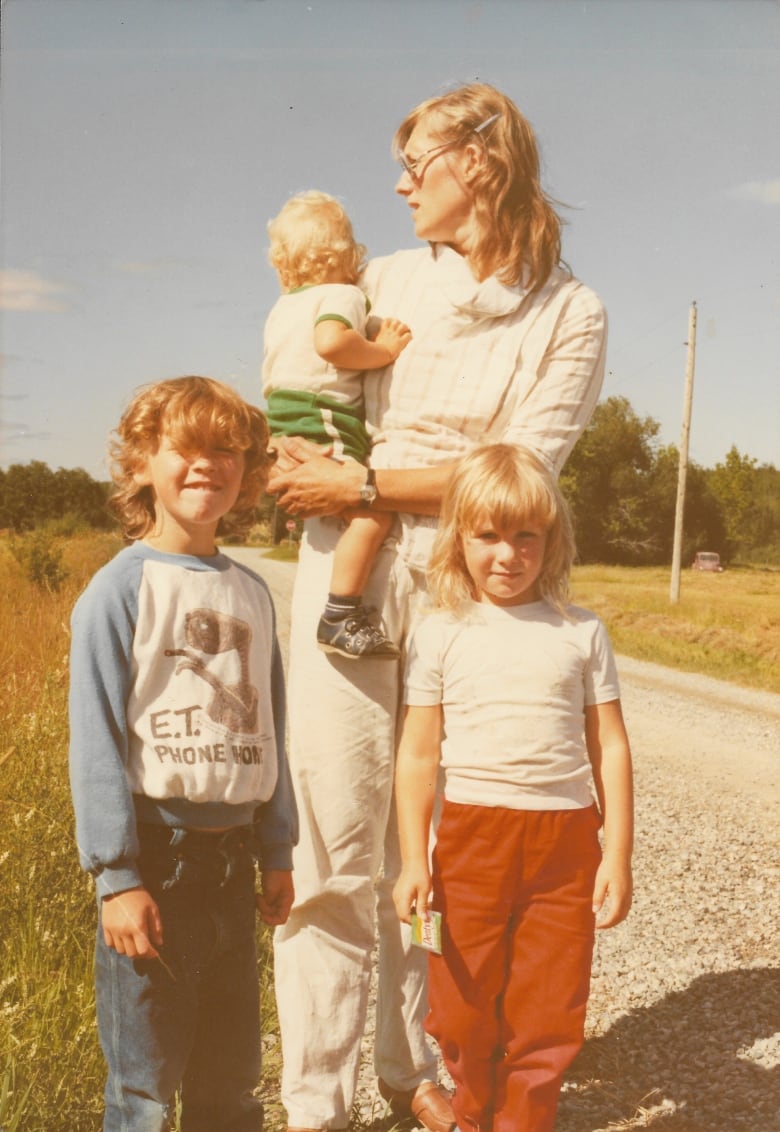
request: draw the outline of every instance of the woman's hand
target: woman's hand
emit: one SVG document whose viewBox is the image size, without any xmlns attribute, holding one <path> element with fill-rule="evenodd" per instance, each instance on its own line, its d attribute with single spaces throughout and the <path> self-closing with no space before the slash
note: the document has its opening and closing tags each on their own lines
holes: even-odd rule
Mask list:
<svg viewBox="0 0 780 1132">
<path fill-rule="evenodd" d="M 307 460 L 315 456 L 330 456 L 332 452 L 332 446 L 323 446 L 301 437 L 274 436 L 269 440 L 268 451 L 275 453 L 273 467 L 270 474 L 271 480 L 281 472 L 285 473 L 294 470 Z"/>
<path fill-rule="evenodd" d="M 329 450 L 301 438 L 276 438 L 274 442 L 278 455 L 267 486 L 269 493 L 276 495 L 278 505 L 286 512 L 306 518 L 316 516 L 340 514 L 345 508 L 359 506 L 360 490 L 366 481 L 366 469 L 358 462 L 350 460 L 340 463 L 328 456 Z"/>
</svg>

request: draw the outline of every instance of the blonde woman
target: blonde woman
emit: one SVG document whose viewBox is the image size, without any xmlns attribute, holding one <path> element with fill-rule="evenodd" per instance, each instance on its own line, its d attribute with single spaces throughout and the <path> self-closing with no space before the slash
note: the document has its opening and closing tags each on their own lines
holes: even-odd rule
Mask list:
<svg viewBox="0 0 780 1132">
<path fill-rule="evenodd" d="M 387 633 L 401 647 L 426 588 L 425 576 L 444 488 L 458 459 L 483 442 L 523 444 L 557 472 L 585 427 L 598 398 L 604 371 L 606 320 L 600 300 L 560 264 L 560 221 L 540 184 L 538 152 L 532 128 L 509 97 L 487 84 L 469 84 L 422 103 L 399 126 L 392 146 L 402 168 L 396 191 L 409 206 L 415 231 L 423 246 L 369 262 L 362 282 L 375 309 L 390 311 L 411 328 L 412 339 L 393 365 L 377 373 L 365 390 L 376 494 L 367 510 L 395 515 L 393 528 L 376 558 L 365 599 L 381 608 Z M 327 588 L 339 512 L 358 505 L 367 480 L 364 466 L 331 462 L 303 440 L 285 439 L 269 486 L 284 508 L 306 517 L 293 606 L 289 684 L 292 764 L 302 816 L 302 839 L 296 851 L 296 901 L 288 923 L 276 932 L 276 978 L 284 1051 L 283 1097 L 291 1129 L 346 1129 L 354 1096 L 378 918 L 378 1003 L 373 1055 L 381 1094 L 399 1115 L 411 1113 L 433 1132 L 448 1132 L 455 1122 L 446 1092 L 438 1086 L 436 1059 L 422 1028 L 427 1006 L 425 959 L 398 923 L 391 895 L 400 864 L 391 800 L 399 695 L 399 666 L 346 663 L 323 656 L 311 643 Z"/>
<path fill-rule="evenodd" d="M 575 545 L 566 504 L 549 469 L 529 451 L 508 444 L 476 449 L 460 463 L 446 492 L 429 575 L 435 611 L 420 619 L 410 641 L 405 700 L 408 705 L 397 759 L 396 796 L 403 866 L 393 894 L 399 918 L 408 923 L 413 912 L 426 920 L 431 906 L 441 919 L 441 953 L 429 956 L 430 1013 L 425 1026 L 437 1040 L 456 1088 L 452 1103 L 459 1129 L 551 1131 L 564 1072 L 583 1043 L 595 925 L 604 929 L 620 922 L 630 910 L 633 819 L 631 757 L 621 711 L 615 662 L 604 624 L 592 613 L 568 604 L 568 582 Z M 429 834 L 440 764 L 444 770 L 444 804 L 430 871 Z M 603 858 L 597 833 L 603 819 L 605 843 Z"/>
</svg>

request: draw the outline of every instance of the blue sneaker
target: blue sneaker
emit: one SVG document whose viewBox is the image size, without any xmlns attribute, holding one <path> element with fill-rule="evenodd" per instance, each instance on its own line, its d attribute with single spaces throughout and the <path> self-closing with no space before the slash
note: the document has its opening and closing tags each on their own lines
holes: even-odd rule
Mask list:
<svg viewBox="0 0 780 1132">
<path fill-rule="evenodd" d="M 381 659 L 394 660 L 399 658 L 401 650 L 390 640 L 369 620 L 369 615 L 375 610 L 363 606 L 359 606 L 345 617 L 335 621 L 322 616 L 317 631 L 317 641 L 320 648 L 327 652 L 335 653 L 350 659 Z"/>
</svg>

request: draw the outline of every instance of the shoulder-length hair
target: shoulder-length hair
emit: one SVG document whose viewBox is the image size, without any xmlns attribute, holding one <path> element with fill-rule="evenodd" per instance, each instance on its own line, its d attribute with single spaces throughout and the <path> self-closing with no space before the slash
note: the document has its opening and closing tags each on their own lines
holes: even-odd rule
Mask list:
<svg viewBox="0 0 780 1132">
<path fill-rule="evenodd" d="M 471 184 L 478 242 L 470 257 L 478 275 L 483 278 L 494 274 L 506 285 L 524 285 L 534 292 L 542 287 L 561 258 L 561 220 L 541 185 L 539 152 L 534 131 L 512 100 L 489 84 L 476 83 L 465 85 L 423 102 L 411 112 L 398 128 L 393 140 L 394 154 L 402 151 L 415 127 L 423 121 L 432 138 L 455 145 L 465 145 L 477 138 L 484 150 L 485 160 Z"/>
<path fill-rule="evenodd" d="M 180 452 L 190 455 L 211 447 L 244 453 L 244 468 L 241 489 L 231 512 L 220 520 L 217 533 L 242 533 L 253 522 L 255 505 L 266 484 L 272 461 L 268 451 L 269 431 L 264 414 L 223 383 L 203 376 L 184 376 L 144 386 L 132 398 L 109 442 L 111 473 L 115 488 L 108 504 L 121 523 L 125 536 L 132 540 L 143 538 L 155 528 L 155 503 L 152 488 L 137 481 L 147 458 L 158 450 L 163 434 Z"/>
<path fill-rule="evenodd" d="M 355 240 L 350 219 L 339 201 L 324 192 L 310 190 L 291 197 L 267 226 L 270 239 L 269 260 L 278 273 L 282 285 L 286 290 L 328 282 L 356 283 L 363 269 L 367 252 L 365 246 Z"/>
<path fill-rule="evenodd" d="M 546 532 L 544 560 L 538 583 L 541 596 L 564 615 L 569 597 L 569 578 L 576 551 L 570 512 L 553 473 L 536 455 L 527 449 L 508 444 L 495 444 L 478 448 L 459 461 L 444 496 L 440 521 L 428 570 L 429 587 L 437 607 L 456 612 L 468 601 L 479 600 L 465 562 L 463 540 L 486 526 L 498 529 L 521 529 L 528 521 L 541 525 Z"/>
</svg>

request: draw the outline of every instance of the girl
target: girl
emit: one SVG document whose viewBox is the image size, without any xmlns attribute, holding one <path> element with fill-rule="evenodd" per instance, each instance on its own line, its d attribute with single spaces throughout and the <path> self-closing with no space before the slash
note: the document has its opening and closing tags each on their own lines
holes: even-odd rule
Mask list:
<svg viewBox="0 0 780 1132">
<path fill-rule="evenodd" d="M 407 923 L 413 910 L 427 920 L 430 900 L 442 917 L 442 954 L 430 956 L 428 1030 L 437 1040 L 456 1087 L 452 1105 L 459 1129 L 540 1132 L 552 1129 L 563 1074 L 582 1044 L 595 925 L 608 928 L 625 918 L 631 903 L 632 781 L 629 745 L 622 718 L 614 659 L 604 626 L 594 614 L 566 603 L 574 543 L 568 510 L 552 475 L 530 451 L 501 443 L 477 449 L 459 464 L 445 497 L 428 579 L 438 609 L 421 619 L 411 641 L 407 672 L 406 715 L 397 763 L 396 794 L 403 865 L 393 895 L 399 917 Z M 444 769 L 444 805 L 430 875 L 428 843 L 439 761 Z M 596 833 L 603 821 L 605 844 L 603 858 Z"/>
</svg>

